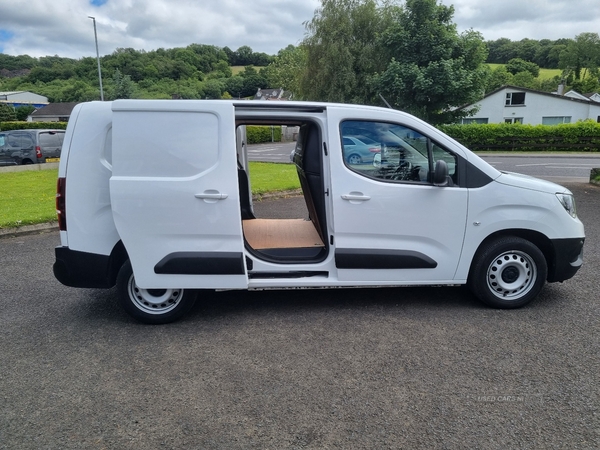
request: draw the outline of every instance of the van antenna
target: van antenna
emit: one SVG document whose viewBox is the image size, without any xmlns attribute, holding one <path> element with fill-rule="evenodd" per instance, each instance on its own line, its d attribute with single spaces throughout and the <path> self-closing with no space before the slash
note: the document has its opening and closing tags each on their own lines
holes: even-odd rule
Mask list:
<svg viewBox="0 0 600 450">
<path fill-rule="evenodd" d="M 389 109 L 393 109 L 392 107 L 386 100 L 382 95 L 381 93 L 378 94 L 379 96 L 387 106 Z"/>
</svg>

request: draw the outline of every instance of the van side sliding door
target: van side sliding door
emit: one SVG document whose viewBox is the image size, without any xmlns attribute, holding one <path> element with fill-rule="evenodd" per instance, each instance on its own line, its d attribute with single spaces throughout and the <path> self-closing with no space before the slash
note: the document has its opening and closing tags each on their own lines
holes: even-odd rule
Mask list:
<svg viewBox="0 0 600 450">
<path fill-rule="evenodd" d="M 231 103 L 212 101 L 148 101 L 122 100 L 113 103 L 113 171 L 110 183 L 111 204 L 116 227 L 130 258 L 137 283 L 142 288 L 246 288 L 248 283 L 243 252 L 243 242 L 237 177 L 234 109 Z"/>
</svg>

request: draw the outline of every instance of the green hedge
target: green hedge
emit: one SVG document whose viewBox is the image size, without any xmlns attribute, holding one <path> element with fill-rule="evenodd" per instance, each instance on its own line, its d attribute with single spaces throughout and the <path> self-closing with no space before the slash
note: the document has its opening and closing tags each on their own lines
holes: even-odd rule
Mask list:
<svg viewBox="0 0 600 450">
<path fill-rule="evenodd" d="M 8 122 L 0 122 L 0 130 L 3 131 L 15 130 L 28 129 L 66 129 L 67 125 L 67 122 L 33 122 L 13 121 Z"/>
<path fill-rule="evenodd" d="M 246 126 L 247 140 L 248 144 L 253 144 L 271 142 L 281 142 L 281 126 Z"/>
<path fill-rule="evenodd" d="M 600 151 L 600 124 L 592 121 L 584 121 L 571 124 L 549 125 L 492 124 L 446 125 L 439 126 L 439 129 L 472 150 L 526 151 L 573 151 L 596 152 Z"/>
</svg>

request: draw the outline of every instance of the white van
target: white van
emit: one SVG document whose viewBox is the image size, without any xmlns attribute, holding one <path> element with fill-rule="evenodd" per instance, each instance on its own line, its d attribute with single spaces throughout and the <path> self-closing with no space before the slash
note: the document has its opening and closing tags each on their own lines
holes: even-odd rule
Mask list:
<svg viewBox="0 0 600 450">
<path fill-rule="evenodd" d="M 188 312 L 201 290 L 442 285 L 468 285 L 480 300 L 493 307 L 514 308 L 527 304 L 540 292 L 545 281 L 554 282 L 570 279 L 581 266 L 585 230 L 577 217 L 573 195 L 564 187 L 542 180 L 496 170 L 460 144 L 419 119 L 398 111 L 365 106 L 298 102 L 205 101 L 180 100 L 121 100 L 113 102 L 93 102 L 76 105 L 68 125 L 60 162 L 57 198 L 61 245 L 56 248 L 55 277 L 68 287 L 109 288 L 116 284 L 121 304 L 133 317 L 147 323 L 167 323 Z M 256 217 L 252 203 L 244 133 L 245 125 L 297 125 L 300 131 L 293 157 L 306 205 L 305 216 L 283 219 Z M 365 160 L 345 154 L 356 149 L 359 140 L 374 156 Z M 350 137 L 354 146 L 343 145 Z"/>
</svg>

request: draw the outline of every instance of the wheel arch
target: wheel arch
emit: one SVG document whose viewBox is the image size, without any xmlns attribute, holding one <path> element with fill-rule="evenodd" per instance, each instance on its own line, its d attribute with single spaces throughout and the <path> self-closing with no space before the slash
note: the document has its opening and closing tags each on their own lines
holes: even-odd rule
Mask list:
<svg viewBox="0 0 600 450">
<path fill-rule="evenodd" d="M 129 258 L 128 254 L 121 239 L 115 245 L 112 250 L 109 258 L 109 262 L 107 270 L 107 276 L 110 286 L 114 286 L 120 269 L 123 265 Z"/>
<path fill-rule="evenodd" d="M 538 247 L 544 256 L 548 269 L 548 275 L 552 274 L 555 264 L 555 254 L 554 247 L 550 239 L 546 236 L 538 231 L 523 229 L 507 229 L 503 230 L 500 230 L 487 236 L 479 245 L 477 249 L 474 253 L 471 261 L 468 278 L 471 278 L 474 265 L 477 260 L 480 253 L 486 246 L 491 241 L 504 237 L 518 237 L 529 241 L 537 247 Z"/>
</svg>

